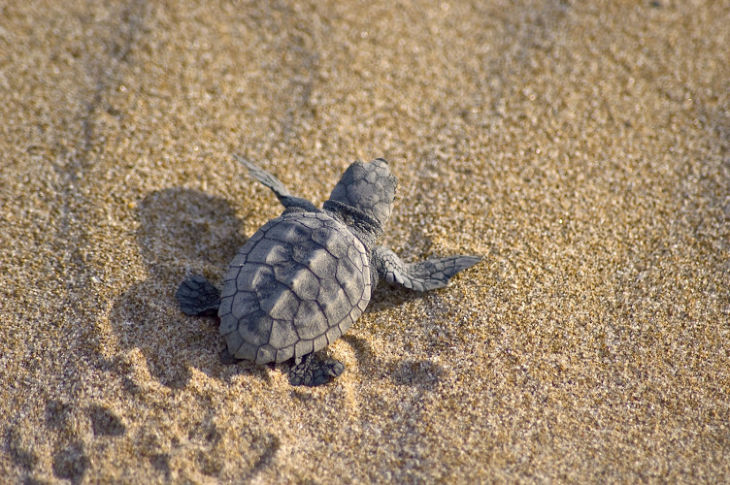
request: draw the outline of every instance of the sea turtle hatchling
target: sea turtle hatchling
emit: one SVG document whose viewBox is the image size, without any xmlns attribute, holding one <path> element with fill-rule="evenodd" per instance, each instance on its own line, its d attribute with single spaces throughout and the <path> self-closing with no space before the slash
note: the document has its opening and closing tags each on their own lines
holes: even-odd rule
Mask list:
<svg viewBox="0 0 730 485">
<path fill-rule="evenodd" d="M 321 210 L 305 199 L 293 196 L 277 178 L 241 157 L 235 158 L 249 169 L 251 175 L 274 192 L 285 208 L 284 212 L 264 225 L 240 248 L 224 277 L 222 292 L 201 276 L 193 276 L 182 283 L 175 294 L 181 309 L 187 315 L 219 315 L 221 332 L 227 343 L 227 352 L 235 359 L 252 361 L 257 364 L 280 363 L 292 359 L 288 377 L 292 385 L 316 386 L 326 383 L 343 372 L 344 366 L 339 361 L 314 354 L 341 336 L 363 313 L 379 280 L 421 291 L 443 287 L 454 274 L 477 263 L 481 258 L 473 256 L 457 256 L 433 259 L 416 263 L 404 263 L 394 252 L 376 244 L 391 213 L 397 182 L 384 159 L 380 158 L 368 163 L 357 161 L 349 166 Z"/>
</svg>

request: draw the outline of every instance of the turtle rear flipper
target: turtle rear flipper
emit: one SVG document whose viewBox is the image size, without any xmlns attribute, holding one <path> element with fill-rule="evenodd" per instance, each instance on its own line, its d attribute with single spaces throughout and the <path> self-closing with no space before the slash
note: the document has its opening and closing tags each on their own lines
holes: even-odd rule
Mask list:
<svg viewBox="0 0 730 485">
<path fill-rule="evenodd" d="M 316 211 L 317 209 L 311 202 L 305 199 L 297 197 L 291 195 L 289 191 L 280 180 L 273 175 L 242 157 L 234 154 L 234 158 L 248 169 L 251 176 L 267 187 L 272 190 L 285 208 L 296 208 L 303 209 L 307 211 Z"/>
<path fill-rule="evenodd" d="M 199 275 L 193 275 L 181 283 L 175 295 L 182 312 L 191 316 L 213 316 L 217 315 L 220 302 L 220 290 L 213 285 L 206 279 Z"/>
<path fill-rule="evenodd" d="M 475 256 L 456 256 L 430 259 L 425 261 L 414 263 L 405 263 L 390 249 L 378 245 L 373 254 L 373 261 L 381 278 L 392 284 L 398 284 L 410 289 L 418 291 L 424 291 L 439 288 L 446 286 L 450 278 L 457 273 L 478 263 L 483 258 Z"/>
<path fill-rule="evenodd" d="M 301 385 L 311 387 L 327 384 L 342 373 L 344 369 L 344 365 L 340 362 L 334 359 L 328 357 L 324 357 L 315 352 L 307 355 L 299 359 L 295 359 L 289 371 L 289 380 L 291 385 L 297 386 Z"/>
</svg>

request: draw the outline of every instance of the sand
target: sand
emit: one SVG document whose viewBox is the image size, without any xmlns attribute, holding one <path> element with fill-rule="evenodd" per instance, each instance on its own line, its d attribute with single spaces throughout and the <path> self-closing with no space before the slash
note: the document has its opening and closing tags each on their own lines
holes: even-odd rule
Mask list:
<svg viewBox="0 0 730 485">
<path fill-rule="evenodd" d="M 326 483 L 623 482 L 718 483 L 730 476 L 730 17 L 727 1 L 580 2 L 547 0 L 535 2 L 161 2 L 8 2 L 0 7 L 0 416 L 0 476 L 12 483 Z M 173 295 L 184 274 L 197 271 L 218 282 L 238 246 L 281 210 L 275 198 L 231 158 L 236 152 L 276 174 L 295 193 L 321 204 L 350 161 L 385 156 L 400 181 L 394 212 L 383 242 L 408 260 L 455 254 L 481 254 L 485 261 L 454 278 L 450 287 L 422 295 L 381 286 L 369 310 L 329 351 L 347 366 L 339 380 L 320 388 L 292 388 L 284 366 L 223 365 L 215 320 L 183 316 Z"/>
</svg>

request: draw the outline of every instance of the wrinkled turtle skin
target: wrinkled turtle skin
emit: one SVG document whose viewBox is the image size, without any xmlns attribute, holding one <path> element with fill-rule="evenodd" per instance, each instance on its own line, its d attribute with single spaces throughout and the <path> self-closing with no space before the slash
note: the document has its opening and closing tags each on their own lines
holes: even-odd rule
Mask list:
<svg viewBox="0 0 730 485">
<path fill-rule="evenodd" d="M 220 332 L 226 340 L 228 352 L 233 358 L 263 364 L 293 361 L 288 376 L 293 385 L 322 385 L 343 372 L 343 364 L 333 359 L 320 357 L 317 353 L 345 333 L 364 311 L 379 280 L 420 291 L 443 287 L 454 274 L 477 263 L 481 258 L 473 256 L 456 256 L 406 264 L 392 251 L 376 244 L 391 213 L 397 181 L 390 173 L 387 162 L 380 158 L 368 163 L 356 162 L 349 166 L 320 210 L 310 202 L 291 195 L 284 185 L 272 175 L 244 159 L 236 158 L 249 169 L 252 176 L 271 189 L 285 207 L 283 214 L 265 224 L 239 250 L 224 277 L 222 292 L 202 277 L 194 276 L 181 283 L 176 295 L 183 312 L 189 315 L 219 315 Z"/>
</svg>

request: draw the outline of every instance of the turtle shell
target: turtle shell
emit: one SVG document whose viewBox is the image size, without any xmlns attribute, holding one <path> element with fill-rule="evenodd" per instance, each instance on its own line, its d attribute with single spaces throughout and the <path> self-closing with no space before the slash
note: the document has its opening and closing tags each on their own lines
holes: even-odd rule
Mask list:
<svg viewBox="0 0 730 485">
<path fill-rule="evenodd" d="M 300 357 L 325 347 L 343 334 L 362 313 L 370 300 L 372 287 L 370 262 L 366 249 L 347 227 L 323 212 L 285 213 L 262 227 L 242 246 L 225 275 L 219 310 L 220 332 L 226 339 L 229 353 L 236 358 L 254 361 L 258 364 L 284 361 L 293 357 Z"/>
</svg>

